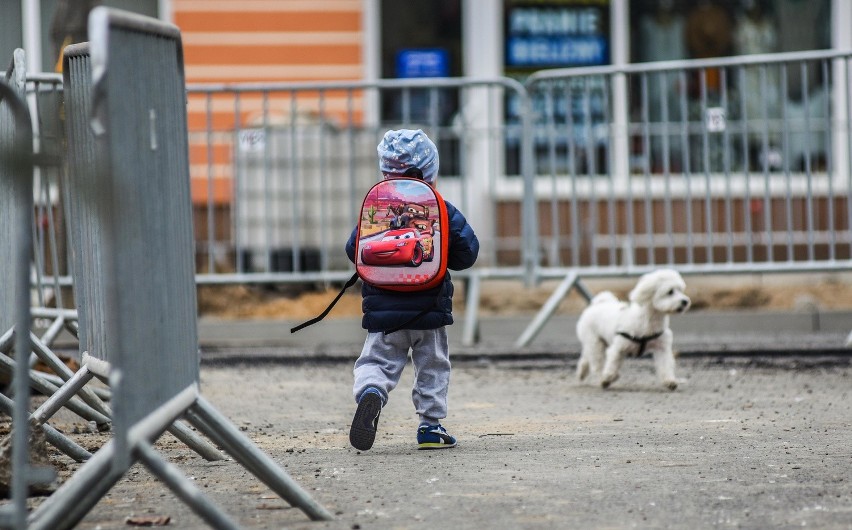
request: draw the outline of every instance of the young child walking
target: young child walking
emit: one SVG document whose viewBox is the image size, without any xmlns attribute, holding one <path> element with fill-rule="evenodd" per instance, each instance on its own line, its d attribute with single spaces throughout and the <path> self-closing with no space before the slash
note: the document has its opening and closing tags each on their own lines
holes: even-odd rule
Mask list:
<svg viewBox="0 0 852 530">
<path fill-rule="evenodd" d="M 430 290 L 401 292 L 383 289 L 364 282 L 362 288 L 362 325 L 368 333 L 361 353 L 355 364 L 353 392 L 357 405 L 350 432 L 350 443 L 358 450 L 369 450 L 375 441 L 380 412 L 399 381 L 410 352 L 415 376 L 412 398 L 419 421 L 417 440 L 419 449 L 438 449 L 455 447 L 456 441 L 439 422 L 447 416 L 447 397 L 451 368 L 446 327 L 453 323 L 452 302 L 454 288 L 448 271 L 441 285 Z M 439 158 L 436 146 L 422 130 L 403 130 L 389 130 L 378 145 L 379 168 L 385 179 L 405 176 L 419 178 L 435 188 L 439 169 Z M 479 242 L 472 228 L 459 210 L 447 202 L 448 227 L 440 227 L 441 237 L 448 236 L 447 269 L 462 270 L 473 266 L 478 256 Z M 357 226 L 345 246 L 349 259 L 355 262 Z"/>
</svg>

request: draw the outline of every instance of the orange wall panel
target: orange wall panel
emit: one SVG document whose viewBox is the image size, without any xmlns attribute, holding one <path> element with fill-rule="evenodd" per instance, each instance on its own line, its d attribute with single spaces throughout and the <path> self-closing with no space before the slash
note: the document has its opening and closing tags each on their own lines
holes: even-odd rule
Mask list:
<svg viewBox="0 0 852 530">
<path fill-rule="evenodd" d="M 183 35 L 185 71 L 187 83 L 305 82 L 339 80 L 361 80 L 364 74 L 362 2 L 357 0 L 172 0 L 173 20 Z M 232 199 L 235 129 L 248 129 L 262 126 L 264 108 L 270 114 L 266 122 L 276 126 L 287 126 L 294 109 L 301 119 L 328 121 L 342 125 L 363 120 L 363 96 L 360 92 L 348 94 L 337 90 L 324 93 L 322 103 L 316 92 L 297 94 L 295 108 L 289 92 L 270 93 L 264 102 L 259 92 L 242 94 L 237 105 L 234 94 L 217 94 L 210 98 L 199 94 L 189 94 L 188 118 L 193 202 L 224 204 Z"/>
</svg>

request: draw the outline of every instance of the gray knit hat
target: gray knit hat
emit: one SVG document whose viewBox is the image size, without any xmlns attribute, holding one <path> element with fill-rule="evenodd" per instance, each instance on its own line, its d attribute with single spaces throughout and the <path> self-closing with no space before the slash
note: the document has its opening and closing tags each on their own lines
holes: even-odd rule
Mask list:
<svg viewBox="0 0 852 530">
<path fill-rule="evenodd" d="M 377 147 L 380 172 L 387 178 L 402 176 L 408 168 L 415 167 L 420 169 L 423 175 L 423 180 L 429 183 L 434 183 L 439 169 L 439 158 L 437 149 L 435 145 L 421 129 L 415 130 L 402 129 L 387 131 Z"/>
</svg>

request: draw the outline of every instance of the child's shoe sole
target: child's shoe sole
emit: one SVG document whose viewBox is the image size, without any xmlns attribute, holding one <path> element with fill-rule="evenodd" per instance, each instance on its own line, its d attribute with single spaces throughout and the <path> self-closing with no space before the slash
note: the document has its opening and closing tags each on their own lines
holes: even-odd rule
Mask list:
<svg viewBox="0 0 852 530">
<path fill-rule="evenodd" d="M 370 449 L 373 445 L 377 430 L 378 419 L 382 406 L 382 399 L 377 394 L 371 393 L 365 393 L 359 403 L 352 421 L 350 432 L 350 442 L 353 447 L 359 450 L 365 451 Z"/>
<path fill-rule="evenodd" d="M 449 444 L 445 443 L 423 443 L 418 445 L 418 450 L 430 450 L 447 449 L 455 447 L 458 444 L 454 443 Z"/>
</svg>

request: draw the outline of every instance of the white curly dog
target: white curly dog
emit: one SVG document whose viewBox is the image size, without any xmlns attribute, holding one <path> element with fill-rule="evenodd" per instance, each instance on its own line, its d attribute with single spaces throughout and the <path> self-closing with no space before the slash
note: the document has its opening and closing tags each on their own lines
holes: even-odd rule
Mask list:
<svg viewBox="0 0 852 530">
<path fill-rule="evenodd" d="M 582 313 L 576 325 L 576 331 L 581 344 L 581 354 L 577 368 L 578 379 L 582 381 L 591 373 L 600 376 L 600 384 L 605 389 L 618 379 L 621 365 L 626 356 L 640 356 L 647 352 L 653 353 L 657 374 L 665 388 L 676 390 L 675 359 L 672 349 L 673 335 L 669 327 L 669 315 L 686 312 L 692 302 L 685 292 L 685 283 L 678 271 L 663 269 L 643 275 L 629 294 L 629 302 L 621 302 L 611 291 L 604 291 L 593 297 L 589 305 Z"/>
</svg>

